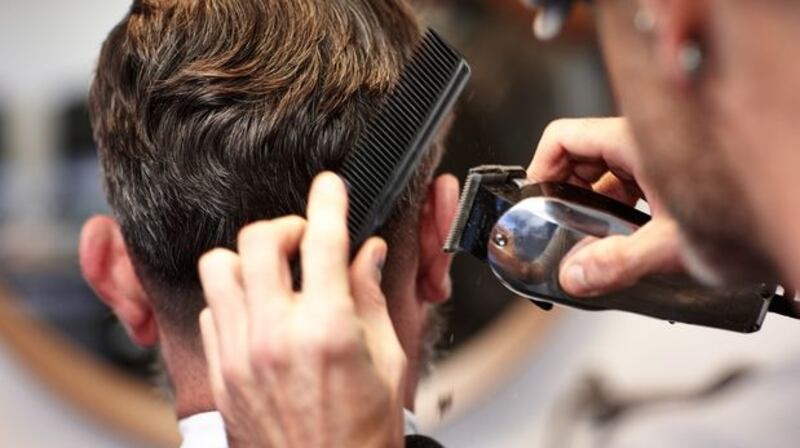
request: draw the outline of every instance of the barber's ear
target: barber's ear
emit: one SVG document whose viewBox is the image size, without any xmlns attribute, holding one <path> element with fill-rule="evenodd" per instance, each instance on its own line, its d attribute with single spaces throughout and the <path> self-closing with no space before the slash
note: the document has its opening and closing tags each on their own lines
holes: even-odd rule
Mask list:
<svg viewBox="0 0 800 448">
<path fill-rule="evenodd" d="M 444 302 L 450 297 L 452 289 L 450 274 L 450 269 L 452 262 L 452 256 L 443 252 L 443 247 L 457 211 L 459 194 L 459 182 L 453 175 L 444 175 L 437 178 L 430 187 L 422 211 L 420 221 L 420 261 L 417 282 L 418 295 L 423 301 L 436 304 Z"/>
<path fill-rule="evenodd" d="M 656 54 L 661 68 L 668 82 L 679 87 L 688 87 L 692 82 L 693 73 L 686 70 L 684 59 L 686 57 L 687 45 L 691 44 L 703 46 L 710 19 L 708 0 L 651 0 L 644 2 L 653 8 L 652 12 L 657 21 L 655 30 L 657 47 Z"/>
<path fill-rule="evenodd" d="M 110 307 L 125 327 L 134 343 L 144 346 L 154 346 L 158 340 L 158 327 L 150 300 L 136 274 L 119 226 L 114 219 L 106 216 L 95 216 L 85 223 L 80 237 L 79 254 L 81 269 L 86 280 L 104 303 Z"/>
</svg>

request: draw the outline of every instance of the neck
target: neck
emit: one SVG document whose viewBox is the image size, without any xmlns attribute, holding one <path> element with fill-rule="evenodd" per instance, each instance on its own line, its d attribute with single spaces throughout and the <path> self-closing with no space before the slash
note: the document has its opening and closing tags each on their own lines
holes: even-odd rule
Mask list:
<svg viewBox="0 0 800 448">
<path fill-rule="evenodd" d="M 176 415 L 180 419 L 196 414 L 216 410 L 208 378 L 205 360 L 202 354 L 202 346 L 187 348 L 185 343 L 172 340 L 162 334 L 162 354 L 166 368 L 172 384 L 174 395 L 174 404 Z"/>
<path fill-rule="evenodd" d="M 180 419 L 204 412 L 215 411 L 216 407 L 210 385 L 202 344 L 199 340 L 187 342 L 185 338 L 167 333 L 162 330 L 159 335 L 162 356 L 174 392 L 174 404 L 176 415 Z M 411 306 L 416 300 L 389 300 L 390 314 L 411 316 L 405 320 L 393 320 L 399 338 L 408 357 L 408 370 L 406 378 L 404 404 L 407 409 L 414 410 L 415 398 L 420 369 L 424 363 L 428 362 L 426 353 L 421 353 L 420 349 L 423 343 L 424 329 L 410 323 L 426 323 L 430 310 L 423 306 Z M 402 290 L 410 287 L 398 285 L 397 290 Z M 411 309 L 398 309 L 408 307 Z"/>
</svg>

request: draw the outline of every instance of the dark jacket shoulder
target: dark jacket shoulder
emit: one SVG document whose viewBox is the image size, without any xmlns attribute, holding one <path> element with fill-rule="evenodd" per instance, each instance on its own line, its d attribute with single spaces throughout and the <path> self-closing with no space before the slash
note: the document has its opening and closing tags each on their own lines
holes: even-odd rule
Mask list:
<svg viewBox="0 0 800 448">
<path fill-rule="evenodd" d="M 430 438 L 425 436 L 417 435 L 410 436 L 406 436 L 406 448 L 444 448 L 441 444 Z"/>
</svg>

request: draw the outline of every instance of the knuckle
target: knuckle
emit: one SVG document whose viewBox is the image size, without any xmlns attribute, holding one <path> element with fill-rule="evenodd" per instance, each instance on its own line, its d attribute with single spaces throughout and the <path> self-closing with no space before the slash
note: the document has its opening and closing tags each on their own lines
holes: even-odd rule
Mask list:
<svg viewBox="0 0 800 448">
<path fill-rule="evenodd" d="M 628 270 L 628 257 L 623 249 L 623 245 L 627 240 L 621 236 L 616 236 L 608 238 L 604 250 L 598 252 L 596 259 L 598 266 L 598 270 L 611 282 L 617 283 L 625 281 Z"/>
<path fill-rule="evenodd" d="M 239 247 L 246 246 L 250 246 L 268 241 L 272 232 L 273 223 L 269 221 L 260 221 L 246 226 L 240 230 L 237 239 Z"/>
<path fill-rule="evenodd" d="M 290 364 L 290 353 L 285 343 L 276 339 L 265 341 L 260 341 L 251 347 L 251 364 L 257 372 L 264 367 L 268 367 L 274 370 L 285 370 Z"/>
<path fill-rule="evenodd" d="M 336 229 L 331 229 L 331 232 L 310 232 L 307 238 L 304 239 L 301 246 L 303 251 L 317 251 L 320 253 L 332 254 L 341 252 L 347 248 L 348 242 L 345 232 L 341 232 Z"/>
<path fill-rule="evenodd" d="M 218 307 L 227 305 L 223 299 L 230 295 L 230 291 L 222 284 L 215 281 L 206 282 L 203 288 L 204 297 L 212 309 L 218 309 Z"/>
<path fill-rule="evenodd" d="M 547 125 L 545 129 L 544 134 L 548 136 L 552 136 L 560 134 L 563 130 L 573 124 L 574 119 L 563 118 L 559 118 L 552 121 Z"/>
<path fill-rule="evenodd" d="M 286 225 L 292 227 L 299 226 L 303 226 L 306 224 L 306 220 L 302 217 L 298 215 L 288 215 L 288 216 L 281 218 L 281 222 Z"/>
<path fill-rule="evenodd" d="M 208 274 L 216 272 L 222 267 L 232 262 L 235 256 L 227 250 L 220 248 L 216 248 L 201 256 L 198 262 L 199 271 L 203 274 L 204 273 Z"/>
<path fill-rule="evenodd" d="M 347 330 L 339 332 L 330 345 L 326 354 L 333 359 L 349 358 L 362 352 L 364 347 L 362 343 L 363 339 L 361 328 L 348 328 Z"/>
<path fill-rule="evenodd" d="M 307 223 L 305 219 L 296 215 L 292 215 L 277 219 L 271 222 L 271 227 L 269 231 L 273 241 L 278 245 L 285 245 L 289 240 L 294 238 L 300 231 L 301 235 L 304 231 Z"/>
<path fill-rule="evenodd" d="M 606 118 L 611 125 L 615 125 L 618 131 L 626 133 L 630 131 L 630 126 L 629 122 L 626 118 L 622 117 L 616 117 L 612 118 Z"/>
<path fill-rule="evenodd" d="M 361 353 L 361 347 L 357 339 L 347 334 L 339 334 L 332 336 L 324 346 L 320 353 L 324 360 L 334 363 L 350 358 L 357 354 Z"/>
<path fill-rule="evenodd" d="M 327 223 L 322 226 L 317 227 L 315 231 L 309 232 L 308 237 L 304 240 L 304 244 L 309 244 L 324 250 L 338 250 L 347 244 L 347 233 L 343 223 Z"/>
<path fill-rule="evenodd" d="M 335 325 L 333 319 L 329 319 L 327 323 L 320 322 L 315 328 L 308 332 L 304 340 L 304 350 L 316 358 L 325 362 L 338 361 L 355 353 L 358 351 L 359 339 L 356 332 L 347 325 Z"/>
<path fill-rule="evenodd" d="M 554 133 L 561 125 L 563 119 L 555 119 L 548 123 L 545 128 L 543 132 L 544 135 L 550 135 Z"/>
<path fill-rule="evenodd" d="M 246 375 L 244 371 L 237 365 L 229 362 L 225 362 L 220 366 L 222 377 L 226 384 L 233 387 L 244 387 L 246 380 Z"/>
</svg>

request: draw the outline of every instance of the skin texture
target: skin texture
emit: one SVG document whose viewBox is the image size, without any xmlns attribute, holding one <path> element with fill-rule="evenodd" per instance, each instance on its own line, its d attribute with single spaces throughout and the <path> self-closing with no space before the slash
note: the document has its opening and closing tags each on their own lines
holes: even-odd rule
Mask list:
<svg viewBox="0 0 800 448">
<path fill-rule="evenodd" d="M 627 119 L 558 121 L 546 131 L 530 169 L 533 180 L 564 180 L 595 189 L 630 203 L 640 188 L 654 212 L 654 222 L 628 238 L 617 237 L 582 245 L 563 263 L 561 281 L 567 290 L 578 295 L 592 295 L 626 286 L 651 273 L 687 269 L 703 281 L 713 284 L 781 278 L 795 284 L 800 280 L 798 236 L 791 223 L 797 219 L 798 198 L 789 182 L 798 163 L 798 136 L 784 117 L 796 116 L 800 101 L 793 86 L 800 68 L 790 57 L 797 30 L 789 24 L 799 8 L 780 1 L 648 0 L 606 0 L 595 2 L 600 34 L 610 76 L 618 102 Z M 681 49 L 692 43 L 703 50 L 702 68 L 695 72 L 686 71 L 681 63 Z M 635 29 L 635 15 L 644 13 L 655 19 L 652 31 Z M 781 70 L 768 70 L 778 63 Z"/>
<path fill-rule="evenodd" d="M 648 200 L 653 214 L 653 220 L 631 236 L 616 236 L 600 240 L 589 238 L 579 243 L 565 259 L 561 268 L 560 282 L 568 293 L 578 296 L 595 296 L 632 285 L 641 277 L 653 271 L 675 272 L 684 269 L 679 253 L 680 247 L 676 222 L 663 207 L 659 198 L 642 179 L 642 167 L 628 122 L 621 118 L 603 119 L 579 119 L 555 121 L 545 130 L 528 171 L 528 178 L 534 182 L 549 181 L 567 182 L 607 195 L 632 206 L 640 199 Z"/>
<path fill-rule="evenodd" d="M 726 82 L 732 74 L 745 69 L 744 65 L 727 65 L 729 54 L 742 50 L 728 46 L 727 39 L 732 30 L 724 19 L 727 14 L 748 14 L 764 8 L 776 8 L 776 2 L 682 1 L 624 1 L 599 1 L 598 13 L 603 45 L 613 85 L 624 114 L 629 117 L 632 130 L 639 145 L 642 171 L 679 223 L 685 240 L 684 259 L 698 276 L 713 283 L 775 278 L 777 273 L 765 230 L 766 217 L 756 211 L 764 206 L 753 200 L 754 185 L 751 172 L 740 172 L 734 168 L 734 160 L 751 157 L 758 146 L 756 141 L 746 146 L 737 129 L 748 121 L 748 115 L 731 110 L 728 98 L 741 95 L 741 88 Z M 690 43 L 694 43 L 704 50 L 704 62 L 699 72 L 691 73 L 682 68 L 680 50 Z M 635 30 L 633 17 L 640 11 L 648 11 L 655 19 L 655 27 L 650 33 Z M 760 7 L 742 5 L 760 3 Z"/>
<path fill-rule="evenodd" d="M 182 336 L 171 331 L 169 326 L 161 325 L 150 298 L 136 273 L 118 224 L 112 217 L 98 216 L 86 222 L 82 233 L 79 252 L 81 266 L 85 277 L 97 294 L 115 313 L 127 329 L 133 341 L 145 346 L 161 345 L 176 395 L 176 412 L 180 418 L 197 413 L 216 409 L 208 377 L 209 373 L 203 353 L 202 341 L 198 341 L 199 348 L 187 344 Z M 404 377 L 402 405 L 413 410 L 415 392 L 420 370 L 427 362 L 424 358 L 426 342 L 427 324 L 434 307 L 448 300 L 452 290 L 449 271 L 452 257 L 440 251 L 457 209 L 459 182 L 452 176 L 444 175 L 435 179 L 428 189 L 417 219 L 419 227 L 413 234 L 425 235 L 414 239 L 417 249 L 411 250 L 407 247 L 389 248 L 384 273 L 391 269 L 399 274 L 382 277 L 381 289 L 390 298 L 387 307 L 395 331 L 405 354 L 409 371 Z"/>
<path fill-rule="evenodd" d="M 347 227 L 347 197 L 343 182 L 330 172 L 317 178 L 309 195 L 308 220 L 295 216 L 249 225 L 240 233 L 238 254 L 221 248 L 202 257 L 199 268 L 209 307 L 201 316 L 201 327 L 215 400 L 226 421 L 231 446 L 242 447 L 338 446 L 403 447 L 403 404 L 406 357 L 395 334 L 380 283 L 387 252 L 386 243 L 376 238 L 366 242 L 350 267 Z M 293 291 L 290 267 L 290 257 L 301 254 L 304 281 L 302 291 Z"/>
<path fill-rule="evenodd" d="M 199 270 L 209 306 L 201 315 L 201 326 L 214 401 L 224 417 L 232 447 L 346 446 L 383 447 L 403 446 L 402 406 L 414 397 L 408 393 L 406 363 L 401 326 L 394 324 L 381 285 L 388 249 L 384 241 L 374 238 L 366 242 L 350 266 L 347 227 L 347 196 L 343 183 L 332 173 L 320 174 L 311 188 L 307 218 L 289 217 L 252 224 L 240 232 L 238 253 L 223 249 L 214 250 L 201 258 Z M 431 186 L 431 199 L 423 209 L 424 257 L 419 261 L 426 274 L 415 282 L 419 297 L 427 302 L 449 297 L 449 259 L 439 251 L 451 223 L 457 199 L 457 184 L 452 177 L 441 177 Z M 304 284 L 301 291 L 293 291 L 289 264 L 292 257 L 301 255 Z M 423 334 L 417 326 L 415 342 L 420 345 Z M 448 211 L 440 220 L 426 218 Z M 424 312 L 423 303 L 417 299 L 418 313 Z"/>
</svg>

